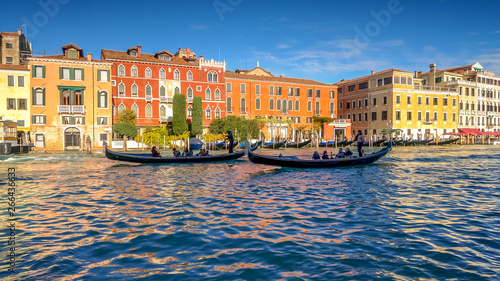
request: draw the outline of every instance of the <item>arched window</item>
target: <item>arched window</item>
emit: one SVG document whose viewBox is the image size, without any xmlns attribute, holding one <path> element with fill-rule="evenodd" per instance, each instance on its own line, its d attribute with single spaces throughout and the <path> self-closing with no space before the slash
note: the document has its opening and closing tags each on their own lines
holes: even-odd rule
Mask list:
<svg viewBox="0 0 500 281">
<path fill-rule="evenodd" d="M 187 117 L 192 117 L 192 111 L 193 109 L 191 105 L 189 105 L 187 109 Z"/>
<path fill-rule="evenodd" d="M 274 100 L 271 98 L 269 101 L 269 110 L 272 111 L 274 110 Z"/>
<path fill-rule="evenodd" d="M 166 93 L 166 90 L 164 86 L 161 86 L 160 89 L 160 97 L 165 97 Z"/>
<path fill-rule="evenodd" d="M 212 82 L 212 72 L 208 72 L 207 76 L 207 80 L 208 82 Z"/>
<path fill-rule="evenodd" d="M 137 77 L 138 75 L 138 70 L 136 66 L 135 65 L 131 67 L 131 76 L 133 77 Z"/>
<path fill-rule="evenodd" d="M 131 95 L 134 96 L 138 96 L 138 86 L 134 83 L 131 88 Z"/>
<path fill-rule="evenodd" d="M 211 119 L 211 109 L 207 106 L 206 110 L 205 111 L 205 118 L 207 119 Z"/>
<path fill-rule="evenodd" d="M 75 91 L 74 94 L 74 104 L 72 105 L 83 105 L 83 95 L 81 91 Z"/>
<path fill-rule="evenodd" d="M 315 103 L 315 113 L 316 115 L 320 115 L 320 103 L 321 102 L 317 101 Z"/>
<path fill-rule="evenodd" d="M 294 101 L 290 100 L 288 102 L 288 108 L 287 106 L 288 111 L 293 111 L 293 102 Z"/>
<path fill-rule="evenodd" d="M 300 111 L 300 104 L 299 100 L 296 100 L 295 103 L 295 111 Z"/>
<path fill-rule="evenodd" d="M 330 102 L 330 107 L 329 105 L 330 109 L 330 115 L 334 115 L 335 114 L 335 110 L 334 103 L 332 102 Z"/>
<path fill-rule="evenodd" d="M 188 87 L 187 92 L 187 98 L 192 98 L 193 96 L 193 89 L 190 87 Z"/>
<path fill-rule="evenodd" d="M 174 72 L 174 80 L 180 80 L 180 72 L 177 68 Z"/>
<path fill-rule="evenodd" d="M 70 105 L 70 91 L 68 90 L 63 90 L 62 93 L 62 103 L 60 104 L 65 105 Z"/>
<path fill-rule="evenodd" d="M 241 113 L 246 113 L 246 100 L 245 98 L 241 98 L 240 103 L 240 109 Z"/>
<path fill-rule="evenodd" d="M 187 75 L 187 80 L 193 80 L 193 75 L 191 71 L 188 71 L 186 77 Z"/>
<path fill-rule="evenodd" d="M 312 111 L 312 103 L 313 102 L 309 101 L 307 103 L 307 111 L 310 112 Z"/>
<path fill-rule="evenodd" d="M 118 76 L 123 77 L 125 76 L 125 67 L 122 65 L 121 64 L 118 68 Z"/>
<path fill-rule="evenodd" d="M 287 114 L 287 101 L 288 100 L 284 99 L 282 101 L 282 114 Z"/>
<path fill-rule="evenodd" d="M 211 92 L 210 88 L 207 88 L 205 92 L 205 100 L 211 100 Z"/>
<path fill-rule="evenodd" d="M 100 93 L 99 91 L 98 104 L 98 108 L 108 108 L 108 93 L 105 91 L 101 91 Z"/>
<path fill-rule="evenodd" d="M 145 110 L 145 111 L 146 116 L 144 117 L 152 117 L 152 108 L 150 104 L 147 104 Z"/>
<path fill-rule="evenodd" d="M 166 73 L 165 69 L 161 68 L 163 69 L 160 69 L 159 74 L 159 78 L 161 79 L 165 79 L 166 77 Z"/>
<path fill-rule="evenodd" d="M 276 104 L 276 110 L 281 111 L 281 100 L 279 99 L 277 99 Z"/>
<path fill-rule="evenodd" d="M 232 101 L 231 97 L 227 97 L 226 102 L 226 108 L 227 112 L 233 112 L 232 107 Z"/>
<path fill-rule="evenodd" d="M 120 83 L 118 87 L 118 92 L 119 96 L 125 96 L 125 85 L 124 83 Z"/>
<path fill-rule="evenodd" d="M 218 106 L 215 110 L 215 118 L 221 118 L 221 111 L 219 107 Z"/>
<path fill-rule="evenodd" d="M 136 114 L 137 119 L 139 116 L 139 112 L 138 107 L 135 103 L 131 108 Z"/>
<path fill-rule="evenodd" d="M 148 67 L 145 71 L 145 77 L 147 78 L 151 78 L 152 76 L 152 72 L 150 68 Z"/>
<path fill-rule="evenodd" d="M 214 72 L 212 76 L 212 82 L 218 82 L 218 76 L 217 72 Z"/>
<path fill-rule="evenodd" d="M 216 89 L 215 92 L 215 97 L 214 95 L 215 100 L 221 100 L 220 90 L 218 89 Z"/>
<path fill-rule="evenodd" d="M 174 94 L 180 94 L 180 88 L 176 86 L 174 90 Z"/>
<path fill-rule="evenodd" d="M 161 117 L 165 117 L 166 115 L 166 109 L 164 105 L 161 105 L 160 108 L 160 115 Z"/>
<path fill-rule="evenodd" d="M 152 94 L 152 87 L 149 85 L 147 85 L 146 88 L 146 96 L 151 96 Z"/>
<path fill-rule="evenodd" d="M 126 106 L 122 103 L 121 103 L 118 108 L 118 112 L 120 112 L 126 109 Z"/>
<path fill-rule="evenodd" d="M 255 101 L 255 108 L 256 110 L 260 110 L 261 109 L 261 105 L 260 98 L 256 98 Z"/>
</svg>

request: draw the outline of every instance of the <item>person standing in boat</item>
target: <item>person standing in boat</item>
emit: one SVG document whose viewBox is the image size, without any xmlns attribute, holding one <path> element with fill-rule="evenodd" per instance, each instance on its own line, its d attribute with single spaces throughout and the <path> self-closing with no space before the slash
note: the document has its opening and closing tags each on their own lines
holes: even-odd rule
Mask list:
<svg viewBox="0 0 500 281">
<path fill-rule="evenodd" d="M 229 153 L 233 153 L 233 150 L 234 138 L 230 129 L 229 131 L 228 129 L 227 134 L 228 134 L 226 138 L 229 142 Z"/>
<path fill-rule="evenodd" d="M 355 135 L 355 140 L 357 143 L 359 157 L 363 157 L 362 148 L 364 141 L 365 141 L 364 136 L 361 131 L 362 130 L 358 130 L 358 132 L 356 136 Z"/>
<path fill-rule="evenodd" d="M 152 156 L 153 157 L 161 157 L 160 153 L 156 148 L 156 146 L 153 146 L 151 150 Z"/>
</svg>

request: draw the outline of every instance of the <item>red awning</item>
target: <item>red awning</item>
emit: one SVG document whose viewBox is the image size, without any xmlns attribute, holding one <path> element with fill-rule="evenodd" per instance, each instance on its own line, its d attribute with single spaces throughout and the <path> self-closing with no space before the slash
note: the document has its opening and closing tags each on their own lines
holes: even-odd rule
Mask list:
<svg viewBox="0 0 500 281">
<path fill-rule="evenodd" d="M 483 135 L 484 133 L 477 129 L 461 128 L 458 129 L 466 135 Z"/>
</svg>

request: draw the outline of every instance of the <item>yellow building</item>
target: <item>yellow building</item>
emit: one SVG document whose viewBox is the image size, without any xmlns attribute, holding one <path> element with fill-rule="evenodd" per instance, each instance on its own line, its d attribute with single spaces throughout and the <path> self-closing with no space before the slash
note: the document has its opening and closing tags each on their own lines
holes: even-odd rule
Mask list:
<svg viewBox="0 0 500 281">
<path fill-rule="evenodd" d="M 30 119 L 30 73 L 28 65 L 12 65 L 0 64 L 0 116 L 2 120 L 12 120 L 17 122 L 18 128 L 18 138 L 19 142 L 25 144 L 29 143 Z"/>
<path fill-rule="evenodd" d="M 93 148 L 101 147 L 104 141 L 109 141 L 112 131 L 111 127 L 112 113 L 110 73 L 112 64 L 92 59 L 90 52 L 85 58 L 81 48 L 72 43 L 62 47 L 63 55 L 36 57 L 30 58 L 32 99 L 31 104 L 31 132 L 36 150 L 80 150 L 85 148 L 87 139 L 90 139 Z"/>
</svg>

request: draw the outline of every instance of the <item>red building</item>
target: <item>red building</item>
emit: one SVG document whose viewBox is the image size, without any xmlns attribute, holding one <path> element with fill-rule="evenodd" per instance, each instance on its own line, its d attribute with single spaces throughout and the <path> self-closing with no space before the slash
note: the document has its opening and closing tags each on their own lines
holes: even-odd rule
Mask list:
<svg viewBox="0 0 500 281">
<path fill-rule="evenodd" d="M 181 49 L 173 55 L 165 50 L 152 54 L 141 53 L 141 46 L 133 46 L 126 51 L 102 50 L 101 59 L 113 63 L 111 74 L 112 83 L 113 113 L 114 118 L 121 109 L 133 109 L 137 114 L 137 127 L 165 124 L 171 122 L 173 114 L 172 108 L 173 94 L 178 93 L 185 94 L 187 101 L 187 117 L 191 118 L 193 97 L 198 96 L 202 98 L 204 117 L 203 124 L 208 127 L 213 118 L 226 117 L 225 100 L 225 82 L 224 84 L 226 66 L 225 62 L 219 62 L 212 60 L 205 60 L 202 55 L 198 60 L 195 53 L 188 49 Z"/>
</svg>

